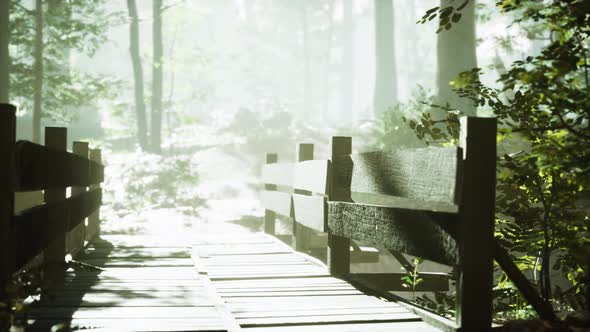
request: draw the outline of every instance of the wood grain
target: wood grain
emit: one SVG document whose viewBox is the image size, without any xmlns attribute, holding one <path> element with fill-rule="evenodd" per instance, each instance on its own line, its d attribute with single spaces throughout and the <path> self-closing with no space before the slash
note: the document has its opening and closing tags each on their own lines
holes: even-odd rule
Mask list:
<svg viewBox="0 0 590 332">
<path fill-rule="evenodd" d="M 273 163 L 271 164 L 267 164 L 262 166 L 262 183 L 267 184 L 272 184 L 291 187 L 293 186 L 293 178 L 295 163 Z"/>
<path fill-rule="evenodd" d="M 293 187 L 297 189 L 306 190 L 320 194 L 328 194 L 328 185 L 330 161 L 328 160 L 309 160 L 305 161 L 301 161 L 295 164 L 294 173 Z"/>
<path fill-rule="evenodd" d="M 326 223 L 326 208 L 327 198 L 320 196 L 310 196 L 295 194 L 292 195 L 293 201 L 294 218 L 296 222 L 314 230 L 322 232 L 327 232 Z"/>
<path fill-rule="evenodd" d="M 458 247 L 452 231 L 456 225 L 456 215 L 452 214 L 367 206 L 343 202 L 328 202 L 328 228 L 330 233 L 336 235 L 373 243 L 388 249 L 399 251 L 448 265 L 453 265 L 457 262 Z"/>
<path fill-rule="evenodd" d="M 15 153 L 16 164 L 15 175 L 15 191 L 21 191 L 42 190 L 50 188 L 62 188 L 72 186 L 87 186 L 94 183 L 102 181 L 103 175 L 103 166 L 90 160 L 65 151 L 50 147 L 40 145 L 25 141 L 20 141 L 16 144 Z"/>
<path fill-rule="evenodd" d="M 459 148 L 432 148 L 405 150 L 398 150 L 389 152 L 381 151 L 336 156 L 333 162 L 338 163 L 339 167 L 334 169 L 335 177 L 334 186 L 338 190 L 394 196 L 418 200 L 456 204 L 457 177 L 459 169 Z"/>
<path fill-rule="evenodd" d="M 267 191 L 265 190 L 260 192 L 261 202 L 264 208 L 275 212 L 288 217 L 293 217 L 292 203 L 292 199 L 290 194 L 276 191 Z"/>
</svg>

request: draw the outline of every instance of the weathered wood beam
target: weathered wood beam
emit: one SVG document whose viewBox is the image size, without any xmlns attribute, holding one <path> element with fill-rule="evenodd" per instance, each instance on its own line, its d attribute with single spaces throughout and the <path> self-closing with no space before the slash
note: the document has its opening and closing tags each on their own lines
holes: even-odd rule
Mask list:
<svg viewBox="0 0 590 332">
<path fill-rule="evenodd" d="M 452 265 L 457 261 L 458 247 L 452 231 L 457 222 L 457 215 L 448 213 L 417 211 L 405 209 L 386 208 L 373 206 L 366 206 L 352 203 L 340 202 L 328 202 L 328 229 L 331 234 L 376 244 L 381 247 L 406 253 L 444 264 Z"/>
<path fill-rule="evenodd" d="M 15 191 L 24 191 L 41 190 L 55 188 L 62 188 L 72 186 L 86 186 L 103 181 L 104 174 L 103 166 L 80 156 L 68 152 L 64 149 L 61 150 L 50 146 L 43 146 L 26 141 L 19 141 L 16 145 L 15 155 L 16 161 L 15 178 Z"/>
<path fill-rule="evenodd" d="M 333 170 L 335 179 L 336 190 L 394 196 L 411 199 L 452 204 L 456 203 L 457 177 L 459 170 L 460 155 L 458 147 L 450 148 L 433 148 L 398 150 L 389 152 L 381 151 L 336 156 L 331 162 L 338 163 L 339 167 Z"/>
<path fill-rule="evenodd" d="M 306 190 L 314 193 L 323 194 L 328 194 L 328 185 L 330 161 L 328 160 L 304 160 L 306 161 L 301 161 L 295 164 L 293 184 L 293 187 L 297 189 Z"/>
<path fill-rule="evenodd" d="M 262 183 L 279 185 L 291 187 L 293 186 L 293 175 L 295 164 L 293 163 L 278 163 L 274 162 L 263 165 L 262 170 Z"/>
<path fill-rule="evenodd" d="M 275 212 L 287 217 L 293 217 L 292 202 L 292 198 L 290 194 L 277 191 L 269 191 L 265 190 L 260 192 L 261 202 L 263 207 L 268 210 Z"/>
<path fill-rule="evenodd" d="M 14 216 L 15 237 L 17 241 L 16 267 L 21 268 L 33 258 L 52 245 L 61 244 L 64 234 L 77 226 L 88 216 L 98 208 L 100 207 L 102 198 L 102 191 L 99 187 L 90 191 L 80 193 L 63 200 L 51 202 L 23 211 Z M 58 263 L 62 262 L 65 257 L 65 248 L 63 248 L 64 252 L 64 257 L 60 255 L 56 258 Z M 68 216 L 69 222 L 66 227 L 64 216 Z"/>
</svg>

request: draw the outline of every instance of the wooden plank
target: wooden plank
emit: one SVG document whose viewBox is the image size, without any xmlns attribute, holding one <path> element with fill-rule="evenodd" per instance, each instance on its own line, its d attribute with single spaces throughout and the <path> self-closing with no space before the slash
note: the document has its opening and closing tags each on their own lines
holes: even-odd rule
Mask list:
<svg viewBox="0 0 590 332">
<path fill-rule="evenodd" d="M 396 292 L 413 291 L 429 292 L 436 291 L 449 291 L 449 280 L 450 276 L 445 273 L 419 272 L 419 277 L 423 280 L 413 289 L 405 286 L 401 279 L 407 275 L 407 273 L 354 273 L 355 277 L 361 280 L 365 280 L 370 283 L 386 291 L 398 291 Z"/>
<path fill-rule="evenodd" d="M 399 306 L 389 307 L 366 308 L 362 307 L 356 308 L 324 308 L 309 310 L 311 309 L 287 310 L 254 311 L 238 312 L 234 312 L 234 316 L 238 319 L 251 318 L 273 318 L 286 317 L 321 316 L 345 315 L 366 314 L 388 314 L 407 313 L 408 310 Z"/>
<path fill-rule="evenodd" d="M 432 332 L 440 332 L 440 330 L 422 322 L 399 322 L 391 323 L 387 322 L 383 323 L 375 323 L 336 324 L 312 325 L 303 326 L 306 332 L 378 332 L 405 332 L 409 331 Z M 247 328 L 249 332 L 297 332 L 302 330 L 302 326 L 298 325 L 292 325 L 294 326 L 266 327 Z"/>
<path fill-rule="evenodd" d="M 263 326 L 276 326 L 303 325 L 314 324 L 312 325 L 335 323 L 351 323 L 385 322 L 416 321 L 420 321 L 419 317 L 412 313 L 405 311 L 406 312 L 379 314 L 374 313 L 368 314 L 357 314 L 329 315 L 323 316 L 319 315 L 311 316 L 281 317 L 259 318 L 246 318 L 238 319 L 238 321 L 243 328 Z"/>
<path fill-rule="evenodd" d="M 123 259 L 111 258 L 104 258 L 100 259 L 84 259 L 83 262 L 85 263 L 104 268 L 107 267 L 168 267 L 189 266 L 193 266 L 193 261 L 189 258 L 166 258 L 162 259 L 140 258 Z"/>
<path fill-rule="evenodd" d="M 19 141 L 16 145 L 16 168 L 15 190 L 20 191 L 43 190 L 50 188 L 60 188 L 72 186 L 86 186 L 93 183 L 89 171 L 78 171 L 90 169 L 93 162 L 87 159 L 57 148 L 53 147 L 39 145 L 28 141 Z M 103 166 L 97 165 L 93 165 L 94 169 L 99 169 Z"/>
<path fill-rule="evenodd" d="M 325 223 L 326 217 L 326 205 L 327 199 L 326 197 L 301 195 L 297 194 L 292 194 L 293 202 L 294 218 L 296 222 L 314 230 L 322 232 L 326 232 L 327 230 Z"/>
<path fill-rule="evenodd" d="M 495 214 L 496 152 L 496 120 L 492 118 L 485 118 L 463 117 L 461 121 L 460 143 L 463 148 L 463 164 L 461 192 L 461 221 L 458 231 L 460 242 L 460 256 L 457 283 L 456 320 L 461 329 L 470 330 L 483 330 L 491 328 L 493 304 L 493 263 Z"/>
<path fill-rule="evenodd" d="M 65 258 L 65 232 L 70 230 L 77 226 L 80 222 L 100 205 L 102 194 L 100 188 L 92 191 L 82 193 L 67 199 L 60 200 L 53 202 L 51 200 L 47 203 L 21 212 L 14 217 L 15 235 L 17 242 L 18 249 L 16 258 L 17 266 L 21 267 L 34 257 L 50 246 L 53 241 L 64 241 L 63 247 Z M 69 216 L 70 223 L 66 225 L 67 218 L 63 216 Z"/>
<path fill-rule="evenodd" d="M 294 163 L 273 163 L 263 165 L 262 170 L 262 183 L 267 184 L 271 184 L 283 186 L 292 187 L 293 185 Z"/>
<path fill-rule="evenodd" d="M 293 187 L 297 189 L 305 190 L 320 194 L 328 194 L 328 185 L 330 161 L 328 160 L 308 160 L 304 161 L 301 161 L 295 164 L 294 172 Z"/>
<path fill-rule="evenodd" d="M 14 192 L 15 197 L 14 202 L 14 212 L 15 214 L 30 208 L 40 205 L 44 203 L 44 196 L 42 191 L 28 191 L 24 192 Z"/>
<path fill-rule="evenodd" d="M 292 217 L 293 213 L 292 208 L 292 199 L 290 194 L 277 191 L 265 191 L 261 191 L 261 202 L 263 207 L 267 209 L 288 217 Z"/>
<path fill-rule="evenodd" d="M 152 307 L 156 306 L 169 307 L 202 306 L 211 306 L 212 300 L 208 296 L 201 294 L 192 294 L 185 292 L 160 292 L 156 294 L 150 293 L 142 293 L 137 292 L 100 292 L 80 293 L 64 294 L 45 301 L 40 302 L 35 306 L 40 307 L 72 306 L 79 307 Z"/>
<path fill-rule="evenodd" d="M 328 202 L 328 225 L 329 233 L 358 240 L 370 242 L 385 248 L 407 253 L 413 255 L 444 264 L 451 265 L 457 261 L 458 247 L 452 231 L 456 226 L 456 215 L 452 214 L 377 207 L 341 202 Z"/>
<path fill-rule="evenodd" d="M 7 283 L 16 269 L 15 262 L 16 251 L 13 231 L 13 217 L 14 197 L 13 188 L 14 160 L 14 151 L 16 136 L 16 107 L 9 104 L 0 104 L 0 175 L 0 209 L 0 299 L 5 293 Z"/>
<path fill-rule="evenodd" d="M 335 296 L 337 301 L 337 296 L 350 295 L 357 295 L 362 293 L 355 289 L 349 290 L 331 290 L 313 289 L 315 290 L 299 291 L 291 291 L 287 290 L 279 291 L 262 291 L 240 292 L 225 292 L 220 294 L 224 299 L 229 298 L 250 297 L 269 297 L 288 296 L 292 296 L 309 297 L 311 302 L 315 296 Z"/>
<path fill-rule="evenodd" d="M 100 319 L 77 319 L 67 322 L 72 330 L 90 330 L 94 332 L 123 332 L 142 331 L 146 332 L 153 331 L 163 332 L 168 331 L 227 331 L 223 323 L 225 323 L 219 318 L 212 318 L 208 319 L 202 318 L 147 318 Z M 50 331 L 52 326 L 62 321 L 54 319 L 41 319 L 33 322 L 32 326 L 26 331 Z"/>
<path fill-rule="evenodd" d="M 86 247 L 80 258 L 81 260 L 88 259 L 110 258 L 115 259 L 136 259 L 145 258 L 149 259 L 170 258 L 190 258 L 190 254 L 187 248 L 147 247 L 116 248 L 104 248 Z"/>
<path fill-rule="evenodd" d="M 100 188 L 89 191 L 82 192 L 67 199 L 63 204 L 63 208 L 69 210 L 70 222 L 68 225 L 68 231 L 72 230 L 75 227 L 82 222 L 102 204 L 102 189 Z"/>
<path fill-rule="evenodd" d="M 348 285 L 346 282 L 339 279 L 327 276 L 322 277 L 308 278 L 299 278 L 295 277 L 279 279 L 256 280 L 228 281 L 217 281 L 214 283 L 215 287 L 219 289 L 241 287 L 247 288 L 252 287 L 261 287 L 262 284 L 265 287 L 274 287 L 297 286 L 305 287 L 310 286 L 341 286 Z"/>
<path fill-rule="evenodd" d="M 32 307 L 28 310 L 28 314 L 31 319 L 66 318 L 73 319 L 104 319 L 108 318 L 112 319 L 131 318 L 149 318 L 153 319 L 166 318 L 210 318 L 218 316 L 218 312 L 214 305 L 195 307 L 193 306 L 181 307 L 89 307 L 75 308 L 77 307 Z"/>
<path fill-rule="evenodd" d="M 458 213 L 459 210 L 457 205 L 443 202 L 437 202 L 418 200 L 401 197 L 391 196 L 378 194 L 368 193 L 352 192 L 351 195 L 352 201 L 358 204 L 386 207 L 409 209 L 423 211 L 445 212 L 452 213 Z"/>
<path fill-rule="evenodd" d="M 457 147 L 450 148 L 430 148 L 392 151 L 388 152 L 380 151 L 346 155 L 339 155 L 332 161 L 340 165 L 338 169 L 334 169 L 336 190 L 386 195 L 426 201 L 443 202 L 452 204 L 456 202 L 457 176 L 459 168 L 460 152 Z"/>
</svg>

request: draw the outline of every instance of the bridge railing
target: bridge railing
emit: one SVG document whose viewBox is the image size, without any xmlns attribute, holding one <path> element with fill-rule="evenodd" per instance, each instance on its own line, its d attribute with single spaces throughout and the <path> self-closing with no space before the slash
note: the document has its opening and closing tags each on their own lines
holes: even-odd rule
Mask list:
<svg viewBox="0 0 590 332">
<path fill-rule="evenodd" d="M 277 154 L 267 154 L 267 163 L 262 170 L 262 180 L 266 188 L 261 193 L 262 204 L 265 208 L 265 232 L 274 234 L 275 212 L 293 219 L 294 248 L 303 251 L 309 236 L 309 229 L 328 233 L 327 264 L 331 274 L 342 277 L 358 284 L 366 284 L 371 290 L 379 289 L 379 280 L 400 278 L 399 274 L 380 274 L 371 279 L 369 274 L 357 275 L 350 273 L 350 255 L 351 239 L 368 242 L 396 253 L 401 252 L 455 267 L 456 275 L 456 322 L 449 327 L 463 329 L 484 330 L 491 327 L 492 309 L 493 263 L 495 259 L 543 319 L 551 319 L 555 317 L 494 238 L 495 179 L 496 175 L 496 119 L 466 117 L 461 119 L 460 145 L 455 147 L 430 148 L 352 153 L 352 141 L 350 137 L 331 137 L 331 160 L 313 160 L 313 144 L 299 145 L 299 161 L 294 163 L 278 163 Z M 433 289 L 441 286 L 441 275 L 424 275 Z"/>
<path fill-rule="evenodd" d="M 87 142 L 73 142 L 72 152 L 67 152 L 67 129 L 59 127 L 45 127 L 45 146 L 25 141 L 16 141 L 16 127 L 15 106 L 0 103 L 0 238 L 0 283 L 2 290 L 13 274 L 24 267 L 35 258 L 42 254 L 43 258 L 43 275 L 49 282 L 57 282 L 61 280 L 64 270 L 64 261 L 67 254 L 74 254 L 84 247 L 86 241 L 97 235 L 99 231 L 99 212 L 102 196 L 100 185 L 104 177 L 104 168 L 101 162 L 100 149 L 89 150 Z M 26 196 L 30 193 L 29 197 L 43 195 L 40 205 L 30 204 L 15 210 L 15 195 Z M 71 187 L 71 194 L 67 196 L 67 187 Z"/>
</svg>

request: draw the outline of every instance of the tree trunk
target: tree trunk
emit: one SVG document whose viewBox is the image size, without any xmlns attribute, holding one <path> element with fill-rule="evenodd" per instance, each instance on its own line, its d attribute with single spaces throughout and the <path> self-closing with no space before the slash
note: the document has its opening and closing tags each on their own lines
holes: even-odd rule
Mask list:
<svg viewBox="0 0 590 332">
<path fill-rule="evenodd" d="M 450 30 L 444 30 L 437 34 L 437 94 L 438 102 L 443 104 L 448 102 L 451 106 L 464 111 L 466 115 L 476 115 L 476 108 L 471 101 L 458 97 L 452 90 L 450 82 L 456 79 L 459 73 L 477 67 L 475 23 L 475 0 L 472 0 L 461 12 L 462 16 L 459 22 L 454 24 Z M 458 5 L 450 0 L 441 0 L 441 8 L 451 5 Z"/>
<path fill-rule="evenodd" d="M 354 98 L 354 85 L 355 79 L 354 74 L 355 68 L 354 64 L 355 60 L 354 38 L 355 24 L 353 14 L 353 0 L 343 0 L 342 4 L 343 8 L 343 39 L 342 78 L 341 85 L 342 93 L 341 97 L 342 119 L 344 123 L 351 123 L 353 118 Z"/>
<path fill-rule="evenodd" d="M 329 110 L 331 91 L 330 81 L 332 72 L 332 55 L 334 28 L 334 0 L 329 1 L 328 13 L 329 17 L 328 22 L 327 40 L 326 44 L 325 63 L 324 73 L 323 88 L 323 96 L 322 117 L 326 120 L 329 116 Z"/>
<path fill-rule="evenodd" d="M 34 53 L 34 73 L 35 77 L 34 82 L 34 96 L 33 119 L 33 142 L 40 143 L 41 128 L 42 106 L 43 75 L 43 5 L 42 0 L 36 0 L 35 5 L 35 30 Z"/>
<path fill-rule="evenodd" d="M 163 51 L 162 28 L 162 0 L 153 0 L 153 64 L 152 68 L 153 72 L 152 77 L 151 130 L 151 149 L 155 152 L 159 153 L 161 150 L 161 133 L 162 111 L 162 96 L 163 74 Z"/>
<path fill-rule="evenodd" d="M 9 15 L 10 1 L 0 1 L 0 103 L 9 103 L 9 64 L 10 60 L 9 55 L 9 39 L 10 35 L 9 28 Z"/>
<path fill-rule="evenodd" d="M 311 49 L 309 32 L 308 15 L 306 6 L 305 2 L 308 0 L 300 0 L 300 14 L 302 30 L 303 40 L 303 51 L 304 71 L 303 102 L 304 112 L 305 116 L 313 114 L 313 110 L 311 80 Z"/>
<path fill-rule="evenodd" d="M 397 90 L 397 78 L 394 36 L 393 5 L 392 0 L 375 0 L 374 4 L 375 14 L 375 49 L 376 63 L 375 70 L 374 111 L 376 115 L 384 112 L 398 101 Z"/>
<path fill-rule="evenodd" d="M 147 137 L 147 128 L 144 95 L 144 90 L 143 71 L 141 62 L 139 40 L 139 33 L 137 7 L 135 0 L 127 0 L 128 9 L 130 21 L 130 51 L 133 68 L 134 76 L 135 102 L 137 117 L 137 133 L 139 144 L 142 150 L 146 151 L 148 146 Z"/>
</svg>

